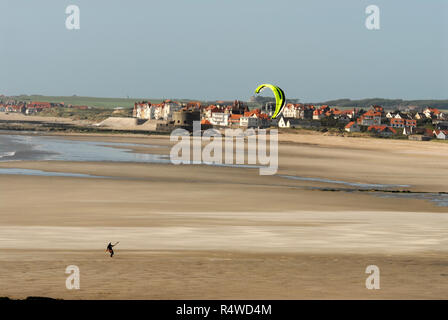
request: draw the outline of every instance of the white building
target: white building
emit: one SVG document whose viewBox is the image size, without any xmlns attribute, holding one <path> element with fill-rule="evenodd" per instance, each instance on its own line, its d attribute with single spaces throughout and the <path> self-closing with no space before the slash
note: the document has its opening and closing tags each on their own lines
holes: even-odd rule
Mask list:
<svg viewBox="0 0 448 320">
<path fill-rule="evenodd" d="M 404 127 L 403 130 L 402 134 L 407 136 L 411 135 L 413 131 L 412 128 L 413 127 Z"/>
<path fill-rule="evenodd" d="M 350 132 L 358 132 L 360 131 L 360 127 L 356 122 L 352 121 L 353 122 L 349 122 L 345 127 L 345 131 Z"/>
<path fill-rule="evenodd" d="M 437 139 L 446 140 L 448 139 L 448 131 L 446 130 L 435 130 L 434 133 L 437 138 Z"/>
<path fill-rule="evenodd" d="M 163 104 L 162 115 L 163 120 L 172 120 L 173 114 L 175 111 L 179 111 L 182 107 L 182 105 L 181 104 L 176 102 L 168 101 Z"/>
<path fill-rule="evenodd" d="M 287 118 L 282 116 L 278 121 L 278 127 L 281 128 L 296 128 L 300 126 L 300 120 L 298 119 L 291 118 Z"/>
<path fill-rule="evenodd" d="M 141 119 L 156 120 L 172 120 L 173 113 L 181 109 L 182 105 L 177 102 L 167 101 L 157 105 L 153 105 L 150 103 L 136 103 L 134 107 L 134 117 Z"/>
<path fill-rule="evenodd" d="M 240 126 L 245 127 L 251 128 L 260 126 L 259 125 L 259 120 L 257 116 L 255 115 L 251 115 L 253 116 L 242 116 L 240 119 Z"/>
<path fill-rule="evenodd" d="M 139 119 L 154 119 L 154 106 L 150 105 L 150 103 L 139 103 L 135 105 L 134 110 L 134 116 Z"/>
<path fill-rule="evenodd" d="M 220 113 L 214 112 L 209 120 L 212 125 L 223 126 L 229 126 L 229 120 L 230 114 L 228 113 Z"/>
<path fill-rule="evenodd" d="M 324 118 L 325 118 L 326 115 L 325 114 L 324 110 L 318 110 L 320 109 L 313 111 L 313 120 L 320 120 Z"/>
<path fill-rule="evenodd" d="M 144 110 L 143 115 L 144 119 L 155 119 L 154 110 L 155 112 L 154 108 L 155 110 L 154 106 L 147 106 Z"/>
<path fill-rule="evenodd" d="M 286 118 L 300 118 L 301 107 L 300 109 L 300 107 L 293 104 L 289 104 L 285 106 L 282 112 L 282 115 Z"/>
<path fill-rule="evenodd" d="M 390 119 L 395 117 L 396 115 L 397 114 L 393 112 L 389 112 L 386 114 L 386 118 Z"/>
<path fill-rule="evenodd" d="M 365 113 L 359 118 L 358 119 L 358 124 L 365 126 L 380 125 L 381 123 L 381 113 L 379 112 L 375 112 L 370 110 Z"/>
<path fill-rule="evenodd" d="M 442 112 L 439 110 L 435 108 L 426 108 L 423 112 L 424 115 L 428 118 L 433 119 L 444 120 L 446 119 L 446 115 Z"/>
<path fill-rule="evenodd" d="M 287 121 L 284 116 L 281 116 L 278 120 L 278 127 L 283 128 L 287 128 Z"/>
</svg>

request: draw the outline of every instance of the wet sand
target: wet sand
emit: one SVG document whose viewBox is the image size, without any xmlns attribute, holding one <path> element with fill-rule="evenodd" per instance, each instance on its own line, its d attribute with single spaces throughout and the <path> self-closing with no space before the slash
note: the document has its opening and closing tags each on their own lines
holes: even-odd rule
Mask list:
<svg viewBox="0 0 448 320">
<path fill-rule="evenodd" d="M 0 175 L 0 296 L 21 297 L 32 296 L 49 296 L 57 298 L 162 299 L 198 299 L 243 298 L 264 299 L 337 298 L 396 298 L 447 298 L 448 284 L 447 207 L 436 206 L 429 200 L 382 198 L 363 192 L 332 192 L 308 189 L 312 187 L 341 187 L 316 181 L 296 181 L 274 176 L 260 176 L 257 169 L 138 163 L 40 161 L 0 162 L 0 168 L 21 168 L 112 177 L 108 179 L 11 175 Z M 283 174 L 366 183 L 407 184 L 412 191 L 447 191 L 448 164 L 442 160 L 448 153 L 448 145 L 435 143 L 298 135 L 281 135 L 279 174 Z M 87 140 L 159 145 L 161 150 L 170 145 L 168 138 L 115 136 L 103 137 L 90 135 L 80 138 Z M 81 268 L 81 291 L 70 291 L 65 288 L 65 266 L 76 264 Z M 365 267 L 376 264 L 381 269 L 381 290 L 365 289 Z M 105 243 L 121 241 L 112 260 L 104 253 Z M 137 147 L 140 152 L 155 153 L 154 148 Z M 80 139 L 76 135 L 67 139 Z"/>
<path fill-rule="evenodd" d="M 217 251 L 141 251 L 121 250 L 117 249 L 117 255 L 112 259 L 104 256 L 104 251 L 44 250 L 37 252 L 28 250 L 2 250 L 0 281 L 2 285 L 1 294 L 17 298 L 29 296 L 46 296 L 70 299 L 275 299 L 447 299 L 448 259 L 436 254 L 414 255 L 299 254 L 242 253 Z M 66 290 L 65 285 L 66 277 L 65 268 L 75 263 L 80 269 L 80 290 Z M 377 265 L 380 269 L 380 290 L 366 290 L 365 282 L 368 275 L 365 271 L 368 265 Z"/>
</svg>

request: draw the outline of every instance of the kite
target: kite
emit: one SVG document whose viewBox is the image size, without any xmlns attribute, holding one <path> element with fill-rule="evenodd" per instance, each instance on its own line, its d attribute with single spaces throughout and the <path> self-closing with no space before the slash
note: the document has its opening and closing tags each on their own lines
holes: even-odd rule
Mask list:
<svg viewBox="0 0 448 320">
<path fill-rule="evenodd" d="M 276 102 L 276 106 L 275 111 L 272 117 L 272 119 L 274 119 L 280 114 L 284 107 L 286 102 L 285 95 L 282 89 L 276 86 L 269 84 L 263 84 L 259 86 L 258 86 L 256 90 L 255 91 L 256 94 L 260 93 L 263 89 L 268 88 L 272 90 L 275 96 Z"/>
</svg>

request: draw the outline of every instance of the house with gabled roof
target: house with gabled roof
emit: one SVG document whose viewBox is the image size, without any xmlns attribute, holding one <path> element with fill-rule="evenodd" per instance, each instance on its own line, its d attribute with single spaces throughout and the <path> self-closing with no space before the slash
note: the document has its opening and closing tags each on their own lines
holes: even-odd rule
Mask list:
<svg viewBox="0 0 448 320">
<path fill-rule="evenodd" d="M 438 119 L 440 115 L 441 111 L 435 108 L 433 108 L 427 107 L 423 112 L 423 113 L 427 118 L 432 119 Z"/>
<path fill-rule="evenodd" d="M 326 112 L 325 114 L 324 110 L 316 109 L 315 111 L 314 109 L 313 116 L 313 120 L 320 120 L 326 117 Z"/>
<path fill-rule="evenodd" d="M 360 125 L 365 126 L 371 126 L 380 125 L 381 123 L 381 114 L 382 113 L 370 110 L 363 114 L 357 119 L 357 123 Z"/>
<path fill-rule="evenodd" d="M 258 127 L 259 125 L 259 121 L 258 117 L 254 114 L 252 115 L 243 115 L 240 117 L 239 124 L 241 127 L 254 128 Z"/>
<path fill-rule="evenodd" d="M 229 125 L 235 125 L 239 126 L 240 124 L 240 120 L 243 115 L 241 114 L 230 114 L 229 121 Z"/>
<path fill-rule="evenodd" d="M 435 135 L 437 139 L 446 140 L 448 140 L 448 130 L 434 130 L 434 135 Z"/>
<path fill-rule="evenodd" d="M 390 111 L 384 116 L 389 119 L 390 119 L 395 117 L 397 113 L 395 112 Z"/>
<path fill-rule="evenodd" d="M 412 116 L 407 113 L 406 113 L 399 111 L 394 117 L 394 118 L 399 119 L 412 119 Z"/>
<path fill-rule="evenodd" d="M 421 112 L 417 112 L 416 114 L 415 112 L 414 119 L 419 120 L 425 119 L 427 117 Z"/>
<path fill-rule="evenodd" d="M 411 119 L 395 118 L 391 118 L 390 121 L 390 126 L 394 128 L 403 128 L 407 127 L 412 128 L 416 128 L 417 126 L 417 120 Z"/>
<path fill-rule="evenodd" d="M 386 125 L 371 125 L 373 126 L 369 126 L 367 130 L 369 132 L 373 132 L 383 136 L 389 136 L 397 133 L 396 130 Z"/>
<path fill-rule="evenodd" d="M 344 127 L 345 131 L 350 132 L 359 132 L 360 130 L 360 126 L 354 121 L 349 122 L 346 126 Z"/>
<path fill-rule="evenodd" d="M 281 116 L 279 120 L 278 121 L 278 127 L 283 128 L 296 128 L 300 127 L 303 121 L 303 120 L 298 119 L 294 118 L 288 118 Z"/>
<path fill-rule="evenodd" d="M 403 131 L 402 134 L 408 136 L 412 134 L 413 132 L 413 128 L 411 127 L 403 127 Z"/>
</svg>

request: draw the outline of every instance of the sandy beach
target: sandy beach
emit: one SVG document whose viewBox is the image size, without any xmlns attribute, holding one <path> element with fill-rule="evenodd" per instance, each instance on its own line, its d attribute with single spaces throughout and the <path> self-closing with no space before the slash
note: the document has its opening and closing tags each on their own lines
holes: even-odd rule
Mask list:
<svg viewBox="0 0 448 320">
<path fill-rule="evenodd" d="M 448 260 L 447 255 L 448 207 L 433 199 L 433 193 L 447 192 L 448 164 L 444 160 L 448 155 L 448 144 L 416 141 L 341 137 L 318 134 L 280 134 L 279 169 L 275 176 L 260 176 L 258 169 L 158 163 L 92 161 L 26 160 L 0 162 L 0 169 L 17 168 L 48 172 L 84 174 L 92 177 L 46 176 L 0 174 L 0 295 L 15 298 L 38 296 L 69 299 L 222 299 L 230 298 L 253 299 L 359 299 L 401 299 L 410 298 L 446 299 L 448 295 Z M 125 144 L 113 148 L 140 155 L 169 154 L 171 144 L 168 137 L 135 135 L 74 135 L 52 137 L 66 141 L 90 141 Z M 66 290 L 65 267 L 76 264 L 81 269 L 81 290 Z M 381 271 L 381 290 L 367 290 L 365 285 L 367 265 L 377 265 Z M 105 244 L 120 241 L 113 260 L 104 253 Z M 374 191 L 357 185 L 386 185 L 387 192 Z M 415 193 L 410 195 L 399 193 L 405 190 Z"/>
</svg>

